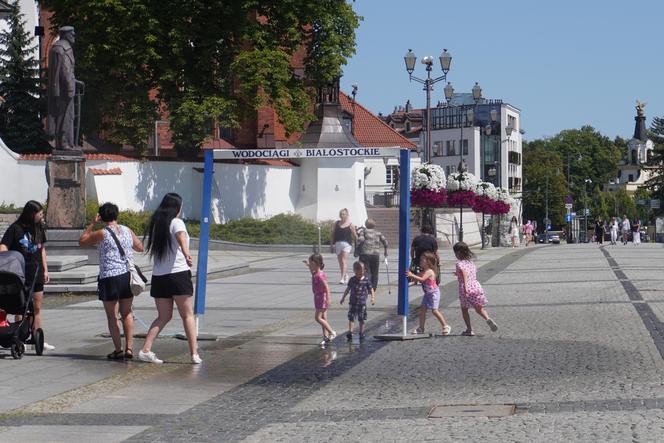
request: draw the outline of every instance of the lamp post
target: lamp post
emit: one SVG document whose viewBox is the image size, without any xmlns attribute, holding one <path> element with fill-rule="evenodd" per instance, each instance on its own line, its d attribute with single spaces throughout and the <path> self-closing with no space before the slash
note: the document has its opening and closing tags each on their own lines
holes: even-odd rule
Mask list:
<svg viewBox="0 0 664 443">
<path fill-rule="evenodd" d="M 459 110 L 458 114 L 460 130 L 460 134 L 459 155 L 460 161 L 457 169 L 458 171 L 459 182 L 461 183 L 462 175 L 467 169 L 463 157 L 463 141 L 464 113 L 466 118 L 466 123 L 470 122 L 471 129 L 474 121 L 474 108 L 482 97 L 482 91 L 478 82 L 476 82 L 472 89 L 472 94 L 474 102 L 474 105 L 467 106 L 463 104 L 459 105 Z M 463 241 L 463 203 L 459 203 L 460 215 L 459 242 Z M 448 101 L 452 98 L 454 89 L 450 82 L 444 89 L 445 96 Z"/>
<path fill-rule="evenodd" d="M 433 57 L 427 55 L 421 59 L 421 63 L 426 66 L 427 75 L 427 79 L 422 79 L 413 75 L 415 67 L 416 57 L 410 48 L 408 52 L 404 57 L 407 73 L 408 71 L 410 81 L 415 81 L 425 86 L 423 88 L 426 92 L 426 146 L 424 153 L 423 159 L 425 163 L 431 162 L 432 153 L 431 132 L 431 118 L 430 114 L 431 98 L 431 92 L 435 83 L 446 80 L 446 76 L 450 69 L 452 56 L 445 48 L 439 57 L 441 68 L 443 72 L 442 76 L 432 79 L 431 77 L 433 62 Z"/>
<path fill-rule="evenodd" d="M 587 200 L 587 184 L 592 184 L 592 180 L 590 179 L 585 179 L 584 182 L 584 219 L 585 223 L 584 242 L 588 243 L 587 235 L 588 237 L 588 226 L 587 222 L 588 217 Z"/>
</svg>

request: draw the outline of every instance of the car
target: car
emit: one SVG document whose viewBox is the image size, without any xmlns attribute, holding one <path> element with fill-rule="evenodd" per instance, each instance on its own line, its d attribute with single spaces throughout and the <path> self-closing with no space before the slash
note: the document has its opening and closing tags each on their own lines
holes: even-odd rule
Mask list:
<svg viewBox="0 0 664 443">
<path fill-rule="evenodd" d="M 537 242 L 540 243 L 546 243 L 547 238 L 548 236 L 548 243 L 556 244 L 560 244 L 560 235 L 557 233 L 551 232 L 547 232 L 549 233 L 542 233 L 538 234 L 537 238 Z"/>
</svg>

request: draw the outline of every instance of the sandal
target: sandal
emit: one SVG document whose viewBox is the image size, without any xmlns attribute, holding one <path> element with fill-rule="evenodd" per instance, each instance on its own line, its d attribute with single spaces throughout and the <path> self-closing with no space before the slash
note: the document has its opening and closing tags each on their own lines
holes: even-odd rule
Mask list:
<svg viewBox="0 0 664 443">
<path fill-rule="evenodd" d="M 475 333 L 471 330 L 467 330 L 463 332 L 460 334 L 463 336 L 475 336 Z"/>
<path fill-rule="evenodd" d="M 451 331 L 451 326 L 449 325 L 445 325 L 447 326 L 443 327 L 442 334 L 443 336 L 447 336 L 450 335 Z"/>
<path fill-rule="evenodd" d="M 117 351 L 117 350 L 107 355 L 107 359 L 112 360 L 119 360 L 124 359 L 124 352 L 122 351 Z"/>
<path fill-rule="evenodd" d="M 413 329 L 411 333 L 414 335 L 422 334 L 424 333 L 424 329 L 422 328 L 416 327 L 418 328 Z"/>
<path fill-rule="evenodd" d="M 133 351 L 131 348 L 127 348 L 124 353 L 124 357 L 127 359 L 133 359 Z"/>
</svg>

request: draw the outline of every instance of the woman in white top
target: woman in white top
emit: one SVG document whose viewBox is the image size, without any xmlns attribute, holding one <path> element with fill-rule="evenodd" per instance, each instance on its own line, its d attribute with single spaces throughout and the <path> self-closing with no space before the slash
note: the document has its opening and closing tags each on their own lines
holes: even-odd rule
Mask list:
<svg viewBox="0 0 664 443">
<path fill-rule="evenodd" d="M 616 245 L 617 244 L 618 232 L 618 223 L 616 219 L 616 217 L 612 217 L 610 224 L 611 243 L 612 245 Z"/>
<path fill-rule="evenodd" d="M 518 222 L 516 216 L 513 216 L 510 223 L 510 237 L 511 235 L 512 248 L 515 248 L 517 246 L 517 242 L 519 238 L 519 231 Z"/>
<path fill-rule="evenodd" d="M 192 363 L 199 365 L 202 361 L 197 352 L 197 341 L 192 299 L 193 291 L 190 268 L 193 262 L 189 250 L 189 237 L 184 222 L 179 218 L 182 206 L 182 199 L 177 193 L 167 193 L 151 218 L 147 230 L 146 248 L 154 260 L 151 283 L 150 295 L 154 298 L 158 313 L 158 317 L 154 321 L 150 327 L 143 347 L 139 353 L 139 360 L 154 363 L 163 363 L 151 350 L 152 344 L 166 324 L 171 320 L 174 302 L 182 319 L 189 346 Z"/>
</svg>

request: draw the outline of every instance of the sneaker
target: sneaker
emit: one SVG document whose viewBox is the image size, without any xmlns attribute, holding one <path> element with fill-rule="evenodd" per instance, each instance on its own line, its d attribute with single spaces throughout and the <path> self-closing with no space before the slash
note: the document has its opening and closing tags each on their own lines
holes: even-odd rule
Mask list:
<svg viewBox="0 0 664 443">
<path fill-rule="evenodd" d="M 191 359 L 192 364 L 201 364 L 202 362 L 202 360 L 198 353 L 194 354 L 192 354 Z"/>
<path fill-rule="evenodd" d="M 337 337 L 337 335 L 336 331 L 332 331 L 328 337 L 328 341 L 332 341 L 333 340 Z"/>
<path fill-rule="evenodd" d="M 138 356 L 140 361 L 154 363 L 159 364 L 163 363 L 163 360 L 158 359 L 155 354 L 155 353 L 151 351 L 147 352 L 143 352 L 141 349 Z"/>
<path fill-rule="evenodd" d="M 461 333 L 462 336 L 475 336 L 475 333 L 471 330 L 466 330 Z"/>
<path fill-rule="evenodd" d="M 495 321 L 490 318 L 486 320 L 486 321 L 492 332 L 496 332 L 498 330 L 498 326 Z"/>
<path fill-rule="evenodd" d="M 43 344 L 43 349 L 47 351 L 51 351 L 55 349 L 55 346 L 49 344 L 45 342 Z"/>
<path fill-rule="evenodd" d="M 359 339 L 360 341 L 364 341 L 366 337 L 366 335 L 367 334 L 363 333 L 359 335 Z"/>
<path fill-rule="evenodd" d="M 326 337 L 324 337 L 323 342 L 322 340 L 319 344 L 321 348 L 325 348 L 328 342 L 328 338 Z"/>
<path fill-rule="evenodd" d="M 347 332 L 346 334 L 346 338 L 348 341 L 352 341 L 352 332 Z"/>
</svg>

